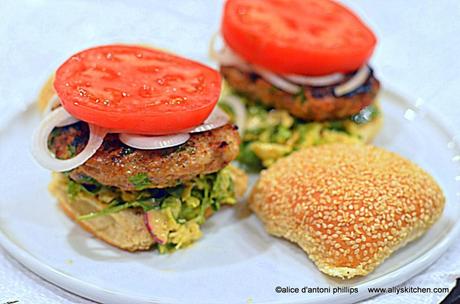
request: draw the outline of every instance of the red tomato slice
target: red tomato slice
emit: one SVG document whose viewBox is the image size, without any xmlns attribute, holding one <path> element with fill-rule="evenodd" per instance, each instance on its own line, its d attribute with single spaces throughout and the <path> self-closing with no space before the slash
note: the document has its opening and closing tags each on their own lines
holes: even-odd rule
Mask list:
<svg viewBox="0 0 460 304">
<path fill-rule="evenodd" d="M 209 115 L 217 103 L 221 89 L 221 77 L 217 71 L 196 62 L 157 50 L 138 46 L 118 45 L 106 45 L 85 50 L 74 55 L 58 68 L 54 83 L 54 87 L 65 109 L 78 119 L 103 127 L 122 132 L 154 135 L 175 133 L 201 124 Z"/>
<path fill-rule="evenodd" d="M 251 63 L 261 66 L 278 73 L 288 73 L 308 75 L 324 75 L 339 72 L 347 72 L 354 71 L 367 62 L 373 51 L 377 41 L 375 36 L 369 28 L 354 14 L 348 9 L 334 1 L 322 0 L 228 0 L 225 6 L 222 23 L 222 34 L 227 44 L 237 53 Z"/>
</svg>

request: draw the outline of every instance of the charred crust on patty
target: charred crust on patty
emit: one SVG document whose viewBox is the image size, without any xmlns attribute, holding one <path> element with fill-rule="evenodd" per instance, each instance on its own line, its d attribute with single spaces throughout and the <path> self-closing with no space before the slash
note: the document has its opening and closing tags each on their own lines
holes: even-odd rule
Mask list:
<svg viewBox="0 0 460 304">
<path fill-rule="evenodd" d="M 219 148 L 224 148 L 229 145 L 228 144 L 226 141 L 222 141 L 219 145 Z"/>
</svg>

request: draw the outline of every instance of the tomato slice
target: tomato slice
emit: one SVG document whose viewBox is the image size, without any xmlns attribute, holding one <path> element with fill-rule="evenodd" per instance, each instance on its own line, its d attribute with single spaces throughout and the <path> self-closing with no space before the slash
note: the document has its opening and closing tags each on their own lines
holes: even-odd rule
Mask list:
<svg viewBox="0 0 460 304">
<path fill-rule="evenodd" d="M 65 109 L 78 119 L 103 127 L 121 132 L 156 135 L 176 133 L 200 125 L 208 117 L 215 106 L 220 95 L 221 87 L 221 78 L 218 72 L 199 63 L 158 50 L 144 47 L 124 45 L 106 45 L 85 50 L 72 56 L 58 68 L 55 78 L 54 87 Z"/>
<path fill-rule="evenodd" d="M 350 10 L 334 1 L 323 0 L 228 0 L 225 6 L 221 28 L 223 37 L 227 44 L 237 53 L 251 63 L 261 66 L 278 73 L 312 75 L 312 76 L 354 71 L 368 61 L 376 44 L 376 38 L 372 31 Z"/>
</svg>

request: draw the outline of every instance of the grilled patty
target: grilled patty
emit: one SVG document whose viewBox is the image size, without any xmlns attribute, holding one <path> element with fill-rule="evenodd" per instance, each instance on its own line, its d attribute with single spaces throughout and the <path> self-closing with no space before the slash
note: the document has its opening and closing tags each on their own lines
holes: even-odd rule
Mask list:
<svg viewBox="0 0 460 304">
<path fill-rule="evenodd" d="M 335 96 L 333 92 L 334 86 L 315 87 L 307 86 L 303 86 L 301 91 L 297 94 L 293 95 L 275 87 L 257 74 L 249 72 L 242 71 L 235 67 L 227 66 L 222 66 L 220 70 L 224 78 L 235 91 L 260 102 L 270 107 L 287 110 L 294 116 L 309 121 L 314 121 L 337 120 L 347 118 L 359 112 L 364 108 L 373 102 L 380 88 L 380 84 L 372 72 L 370 76 L 362 86 L 350 93 L 340 97 Z M 352 74 L 348 74 L 345 81 L 352 77 Z"/>
<path fill-rule="evenodd" d="M 142 150 L 129 147 L 120 142 L 116 134 L 108 134 L 105 138 L 103 144 L 91 158 L 82 165 L 72 170 L 69 175 L 71 179 L 78 181 L 85 181 L 91 178 L 104 185 L 117 187 L 128 191 L 143 188 L 160 188 L 171 187 L 192 179 L 198 175 L 212 173 L 218 171 L 226 166 L 237 157 L 240 140 L 236 127 L 230 124 L 207 132 L 192 134 L 190 140 L 177 147 L 158 150 Z M 48 145 L 50 150 L 60 159 L 67 159 L 80 152 L 87 143 L 89 134 L 88 125 L 82 121 L 72 125 L 55 129 L 50 136 Z"/>
</svg>

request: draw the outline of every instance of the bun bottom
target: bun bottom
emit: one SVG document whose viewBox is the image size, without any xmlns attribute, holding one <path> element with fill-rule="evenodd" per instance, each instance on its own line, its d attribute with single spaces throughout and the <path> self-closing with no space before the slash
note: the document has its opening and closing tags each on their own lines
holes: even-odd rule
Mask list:
<svg viewBox="0 0 460 304">
<path fill-rule="evenodd" d="M 154 241 L 146 227 L 144 221 L 143 210 L 130 209 L 84 221 L 77 220 L 78 216 L 102 210 L 107 205 L 100 202 L 89 195 L 80 195 L 76 198 L 70 198 L 67 192 L 67 182 L 65 177 L 60 174 L 54 174 L 49 188 L 50 192 L 58 199 L 59 205 L 66 215 L 78 224 L 84 229 L 101 240 L 115 247 L 132 252 L 137 251 L 150 249 L 154 243 Z"/>
<path fill-rule="evenodd" d="M 107 207 L 107 204 L 100 201 L 93 196 L 85 192 L 81 192 L 75 197 L 70 197 L 68 193 L 68 178 L 64 175 L 60 173 L 53 173 L 51 182 L 49 186 L 49 190 L 53 196 L 57 198 L 59 205 L 66 215 L 84 229 L 101 240 L 115 247 L 132 252 L 150 249 L 156 243 L 145 224 L 144 211 L 139 208 L 132 208 L 83 221 L 78 220 L 78 217 L 84 215 L 94 212 L 98 212 Z M 246 190 L 248 177 L 244 172 L 232 166 L 227 166 L 233 180 L 236 198 L 241 198 L 244 194 Z M 215 212 L 210 206 L 205 212 L 206 219 Z"/>
</svg>

